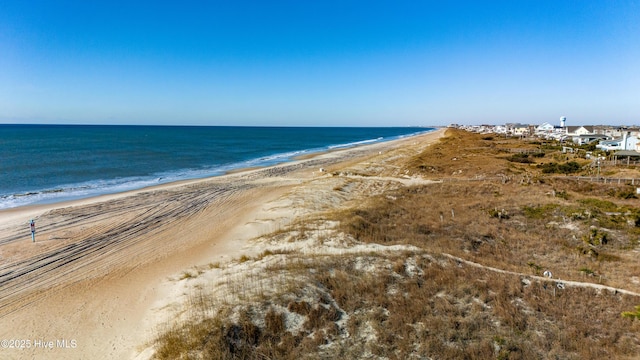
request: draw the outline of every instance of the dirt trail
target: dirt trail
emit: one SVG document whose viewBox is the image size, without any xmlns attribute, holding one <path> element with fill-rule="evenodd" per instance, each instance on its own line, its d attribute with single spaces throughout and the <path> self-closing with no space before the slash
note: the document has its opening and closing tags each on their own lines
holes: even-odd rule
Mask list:
<svg viewBox="0 0 640 360">
<path fill-rule="evenodd" d="M 492 267 L 484 265 L 461 258 L 445 253 L 439 254 L 460 263 L 463 263 L 467 265 L 498 273 L 511 275 L 538 280 L 544 282 L 550 282 L 567 286 L 590 288 L 598 290 L 606 290 L 611 292 L 640 297 L 640 293 L 634 292 L 629 290 L 598 284 L 587 282 L 583 282 L 568 280 L 557 279 L 546 277 L 527 274 L 510 271 Z"/>
</svg>

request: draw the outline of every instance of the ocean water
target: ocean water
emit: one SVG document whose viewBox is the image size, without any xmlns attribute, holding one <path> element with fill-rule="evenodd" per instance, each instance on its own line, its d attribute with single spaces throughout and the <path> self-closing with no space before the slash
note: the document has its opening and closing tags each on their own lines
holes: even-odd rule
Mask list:
<svg viewBox="0 0 640 360">
<path fill-rule="evenodd" d="M 130 190 L 174 181 L 220 175 L 230 170 L 256 166 L 263 166 L 290 161 L 295 156 L 332 149 L 390 140 L 434 130 L 430 128 L 338 128 L 250 127 L 135 126 L 26 125 L 0 125 L 0 209 L 10 208 L 39 203 L 48 203 Z"/>
</svg>

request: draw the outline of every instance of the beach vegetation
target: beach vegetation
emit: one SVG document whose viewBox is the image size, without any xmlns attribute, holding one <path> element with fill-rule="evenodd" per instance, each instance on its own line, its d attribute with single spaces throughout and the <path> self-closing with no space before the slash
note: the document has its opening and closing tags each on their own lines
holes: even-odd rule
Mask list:
<svg viewBox="0 0 640 360">
<path fill-rule="evenodd" d="M 590 268 L 586 267 L 582 267 L 578 270 L 582 273 L 587 276 L 593 276 L 595 275 L 595 271 Z"/>
<path fill-rule="evenodd" d="M 175 324 L 157 338 L 156 359 L 197 358 L 225 359 L 238 358 L 359 358 L 364 354 L 389 357 L 506 358 L 517 356 L 536 359 L 542 354 L 553 353 L 562 358 L 594 359 L 610 354 L 622 357 L 631 356 L 637 348 L 634 333 L 640 330 L 639 324 L 625 320 L 633 315 L 617 315 L 634 306 L 637 299 L 616 296 L 612 293 L 598 293 L 596 289 L 574 288 L 552 291 L 546 283 L 535 281 L 522 282 L 519 277 L 461 264 L 454 260 L 440 257 L 434 258 L 426 253 L 400 254 L 379 254 L 315 258 L 303 262 L 305 269 L 293 268 L 291 279 L 297 285 L 267 299 L 250 301 L 232 306 L 206 305 L 189 320 Z M 377 270 L 373 272 L 359 267 L 360 263 L 369 263 Z M 593 323 L 608 325 L 594 330 Z"/>
<path fill-rule="evenodd" d="M 560 190 L 556 191 L 554 188 L 553 193 L 553 195 L 558 198 L 565 200 L 567 200 L 569 199 L 569 195 L 567 191 L 565 190 Z"/>
<path fill-rule="evenodd" d="M 191 279 L 197 277 L 192 272 L 188 271 L 183 271 L 185 272 L 182 272 L 179 278 L 179 280 Z"/>
<path fill-rule="evenodd" d="M 513 148 L 535 149 L 540 144 L 528 144 L 516 139 L 482 139 L 482 135 L 450 130 L 442 140 L 417 154 L 397 160 L 398 173 L 449 180 L 411 186 L 376 187 L 376 193 L 354 192 L 374 188 L 372 178 L 363 186 L 351 186 L 342 191 L 353 196 L 341 206 L 295 220 L 268 239 L 292 245 L 305 242 L 305 251 L 282 253 L 282 261 L 259 261 L 278 253 L 271 249 L 224 269 L 235 276 L 222 280 L 220 287 L 210 288 L 209 300 L 194 300 L 187 317 L 173 322 L 156 338 L 156 359 L 198 358 L 229 359 L 359 358 L 570 359 L 631 358 L 640 353 L 640 322 L 628 320 L 640 318 L 640 296 L 616 291 L 621 288 L 640 294 L 640 286 L 629 279 L 640 271 L 636 255 L 640 212 L 631 200 L 609 194 L 617 185 L 591 183 L 553 176 L 534 166 L 506 161 L 499 155 Z M 314 253 L 306 241 L 320 239 L 340 243 L 335 252 Z M 552 279 L 537 278 L 549 269 L 554 278 L 581 282 L 583 286 L 557 286 Z M 465 178 L 450 179 L 452 174 L 460 172 Z M 336 225 L 327 230 L 322 224 L 328 222 Z M 610 286 L 601 290 L 594 285 Z"/>
<path fill-rule="evenodd" d="M 557 163 L 555 162 L 540 164 L 539 167 L 542 171 L 542 173 L 547 174 L 557 173 L 564 174 L 571 174 L 576 173 L 580 171 L 582 167 L 578 162 L 574 161 L 567 161 L 569 162 Z"/>
<path fill-rule="evenodd" d="M 624 199 L 637 199 L 637 191 L 635 186 L 628 185 L 630 186 L 625 186 L 621 188 L 610 189 L 608 193 L 609 196 Z"/>
<path fill-rule="evenodd" d="M 636 305 L 634 311 L 626 311 L 621 313 L 622 317 L 633 319 L 637 319 L 640 320 L 640 305 Z"/>
<path fill-rule="evenodd" d="M 507 160 L 511 162 L 524 163 L 534 163 L 534 161 L 530 158 L 528 154 L 524 153 L 517 153 L 508 157 Z"/>
<path fill-rule="evenodd" d="M 578 202 L 593 211 L 597 211 L 614 212 L 619 210 L 619 206 L 610 201 L 602 199 L 594 198 L 587 198 L 578 200 Z"/>
<path fill-rule="evenodd" d="M 534 275 L 541 276 L 543 271 L 543 267 L 537 264 L 533 261 L 528 261 L 527 264 L 530 268 L 533 271 Z"/>
<path fill-rule="evenodd" d="M 559 204 L 549 203 L 548 204 L 536 205 L 527 205 L 523 206 L 522 211 L 523 209 L 524 214 L 527 218 L 536 219 L 543 219 L 548 217 L 552 215 L 554 211 L 559 208 Z"/>
</svg>

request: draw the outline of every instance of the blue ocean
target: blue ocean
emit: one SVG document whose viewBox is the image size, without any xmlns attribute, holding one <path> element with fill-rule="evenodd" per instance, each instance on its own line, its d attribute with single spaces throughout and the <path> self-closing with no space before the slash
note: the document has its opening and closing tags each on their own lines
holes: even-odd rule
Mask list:
<svg viewBox="0 0 640 360">
<path fill-rule="evenodd" d="M 400 127 L 369 128 L 289 127 L 213 127 L 174 126 L 28 125 L 0 125 L 0 209 L 40 203 L 48 203 L 124 191 L 181 180 L 221 175 L 230 170 L 258 166 L 265 166 L 290 161 L 296 156 L 338 148 L 391 140 L 434 130 L 430 128 Z"/>
</svg>

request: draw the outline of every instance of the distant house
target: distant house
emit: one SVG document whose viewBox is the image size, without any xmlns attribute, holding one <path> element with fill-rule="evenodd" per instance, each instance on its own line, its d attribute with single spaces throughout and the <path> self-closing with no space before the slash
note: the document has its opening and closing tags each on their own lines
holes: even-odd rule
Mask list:
<svg viewBox="0 0 640 360">
<path fill-rule="evenodd" d="M 592 126 L 567 126 L 566 128 L 565 126 L 566 132 L 566 136 L 569 137 L 579 136 L 582 135 L 595 134 L 594 127 Z"/>
<path fill-rule="evenodd" d="M 555 127 L 551 124 L 547 122 L 544 123 L 536 127 L 535 132 L 535 133 L 539 135 L 544 134 L 549 134 L 553 132 Z"/>
<path fill-rule="evenodd" d="M 635 150 L 638 144 L 638 138 L 634 136 L 629 136 L 625 133 L 623 137 L 610 140 L 605 140 L 601 141 L 596 147 L 604 151 L 634 150 Z"/>
<path fill-rule="evenodd" d="M 589 143 L 598 140 L 602 140 L 607 138 L 607 136 L 600 134 L 596 134 L 596 130 L 594 126 L 566 126 L 565 129 L 564 139 L 569 139 L 575 143 L 581 145 Z"/>
<path fill-rule="evenodd" d="M 500 134 L 505 134 L 506 132 L 506 127 L 501 125 L 496 125 L 494 128 L 494 132 Z"/>
<path fill-rule="evenodd" d="M 512 131 L 513 135 L 518 136 L 525 136 L 529 135 L 530 131 L 529 125 L 518 124 L 514 126 Z"/>
<path fill-rule="evenodd" d="M 506 132 L 513 135 L 517 134 L 521 135 L 525 133 L 525 131 L 528 131 L 528 126 L 530 125 L 518 123 L 507 123 L 505 124 Z"/>
<path fill-rule="evenodd" d="M 588 134 L 584 135 L 574 136 L 571 138 L 574 143 L 580 145 L 588 144 L 595 141 L 604 141 L 608 138 L 607 137 L 606 135 L 598 134 Z"/>
<path fill-rule="evenodd" d="M 596 145 L 596 148 L 598 148 L 604 151 L 621 150 L 622 150 L 621 141 L 621 139 L 614 139 L 612 140 L 608 140 L 600 141 L 600 143 Z"/>
<path fill-rule="evenodd" d="M 615 138 L 622 137 L 626 132 L 630 136 L 640 137 L 640 130 L 636 127 L 624 127 L 602 126 L 594 126 L 594 132 L 598 134 L 602 134 L 607 136 L 610 138 Z"/>
</svg>

